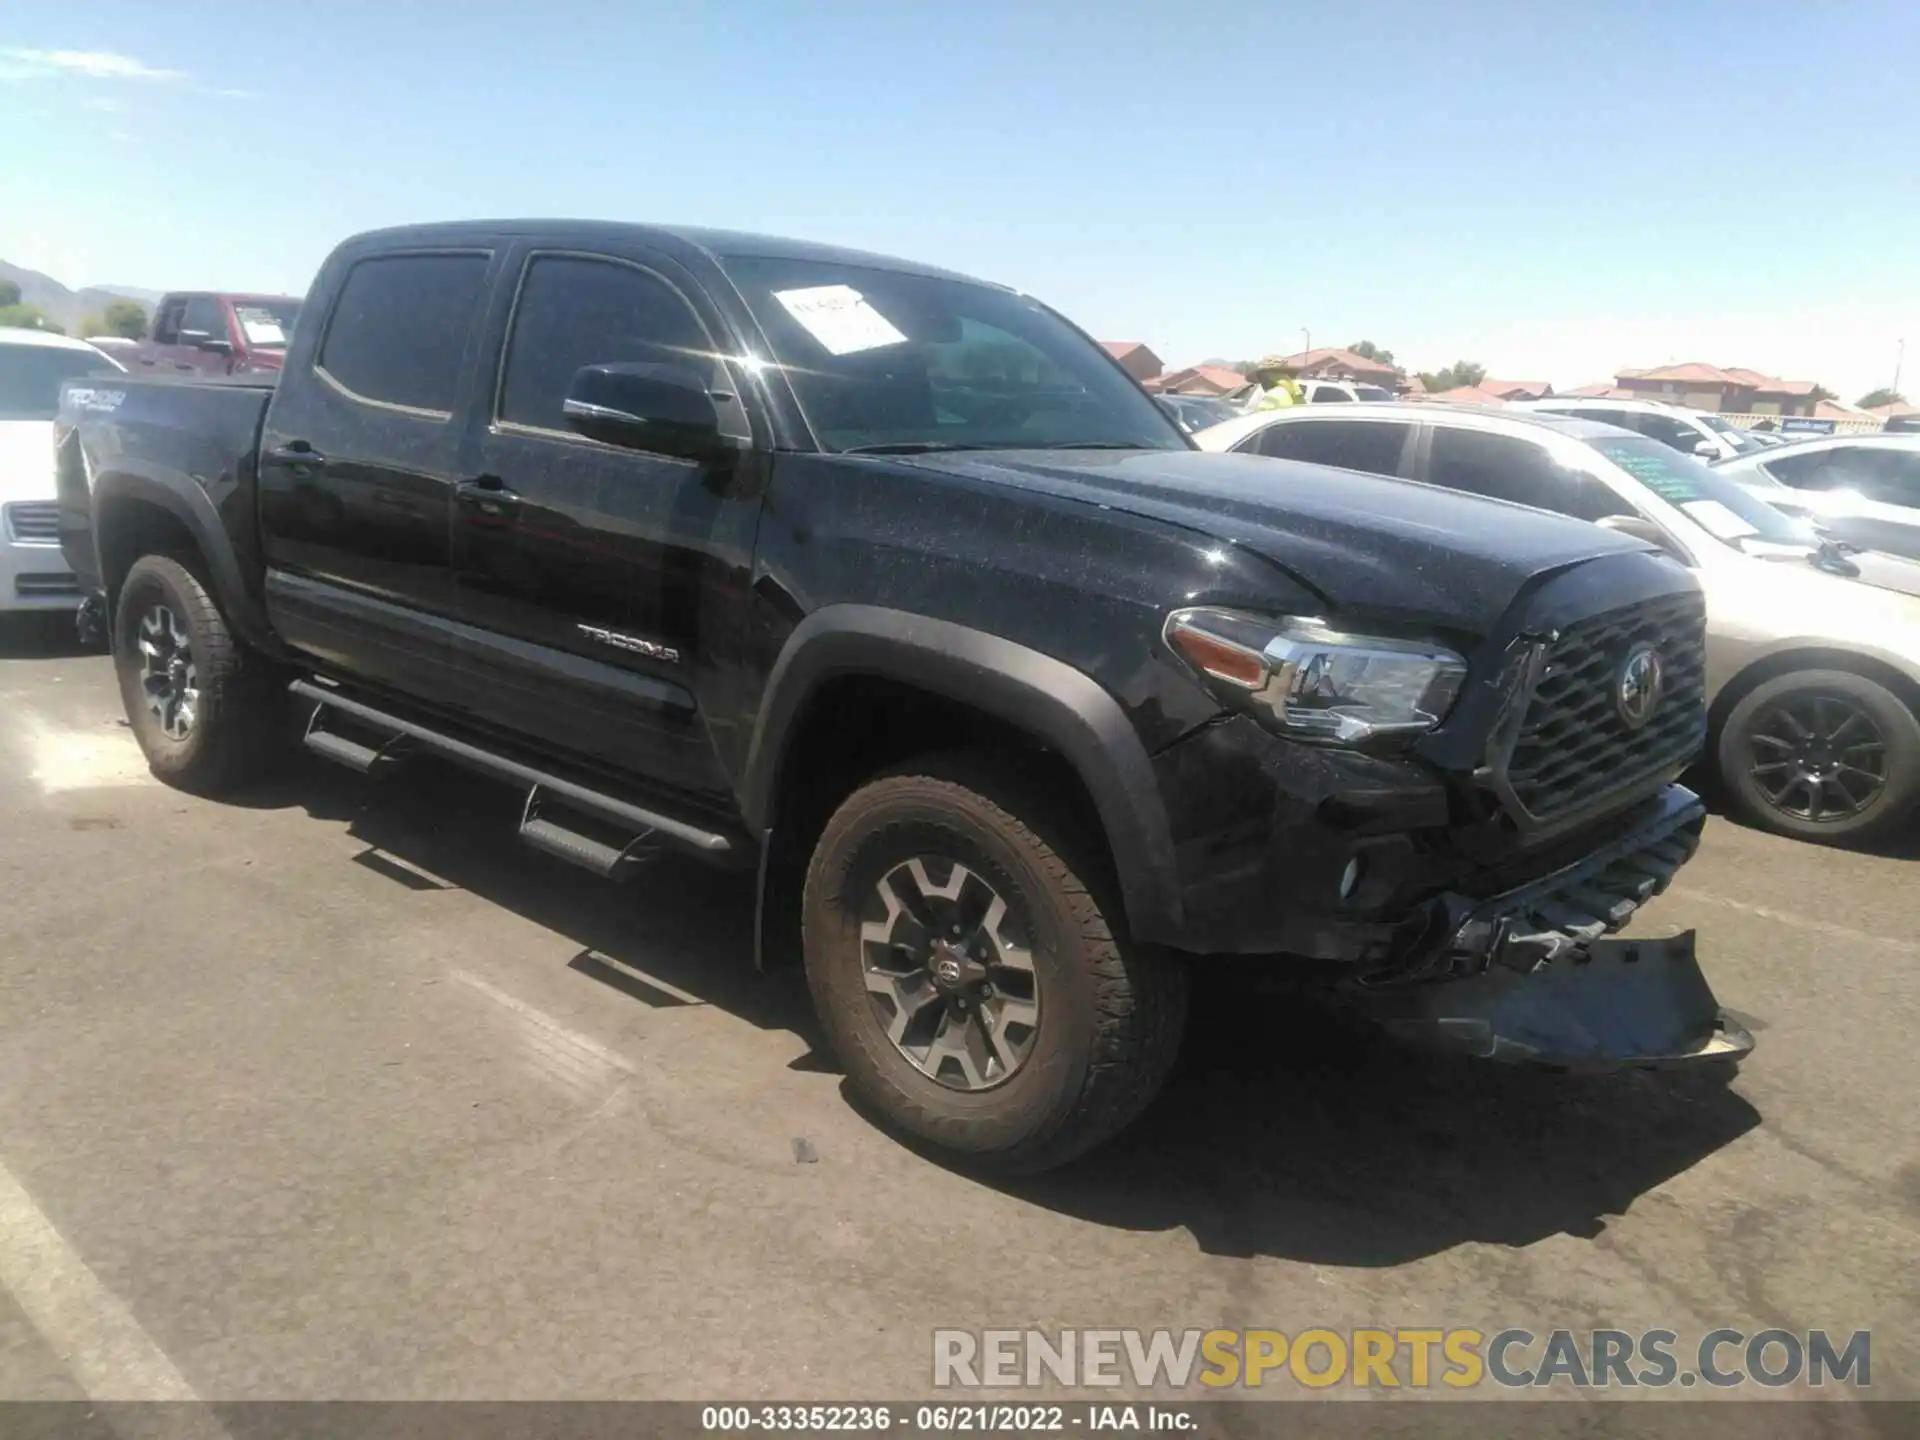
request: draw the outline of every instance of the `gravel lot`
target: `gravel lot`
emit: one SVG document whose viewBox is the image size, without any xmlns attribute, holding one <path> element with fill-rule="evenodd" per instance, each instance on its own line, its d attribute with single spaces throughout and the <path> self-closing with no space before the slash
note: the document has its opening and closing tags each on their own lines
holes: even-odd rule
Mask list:
<svg viewBox="0 0 1920 1440">
<path fill-rule="evenodd" d="M 1222 995 L 1203 1005 L 1179 1079 L 1138 1130 L 1075 1169 L 1018 1186 L 989 1186 L 913 1157 L 851 1111 L 813 1040 L 799 977 L 751 972 L 748 886 L 674 861 L 614 888 L 515 844 L 513 794 L 451 771 L 422 769 L 379 784 L 313 763 L 240 803 L 199 802 L 151 781 L 124 726 L 106 659 L 29 641 L 0 662 L 0 1397 L 900 1397 L 927 1393 L 935 1326 L 1475 1326 L 1872 1330 L 1875 1392 L 1920 1399 L 1920 840 L 1877 855 L 1823 851 L 1713 820 L 1703 852 L 1649 916 L 1648 934 L 1695 926 L 1715 990 L 1759 1032 L 1759 1050 L 1731 1086 L 1646 1073 L 1584 1081 L 1449 1064 L 1336 1041 L 1312 1018 Z"/>
</svg>

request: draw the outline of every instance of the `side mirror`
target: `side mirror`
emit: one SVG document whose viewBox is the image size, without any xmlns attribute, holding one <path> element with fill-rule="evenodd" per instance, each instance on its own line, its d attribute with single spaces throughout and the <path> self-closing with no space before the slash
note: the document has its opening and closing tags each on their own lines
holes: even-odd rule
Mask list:
<svg viewBox="0 0 1920 1440">
<path fill-rule="evenodd" d="M 1601 527 L 1651 543 L 1670 554 L 1684 559 L 1670 536 L 1659 526 L 1652 521 L 1640 515 L 1615 515 L 1602 518 L 1596 522 Z"/>
<path fill-rule="evenodd" d="M 224 355 L 231 355 L 233 347 L 227 339 L 214 337 L 210 332 L 195 330 L 183 330 L 179 332 L 178 342 L 206 352 Z"/>
<path fill-rule="evenodd" d="M 721 446 L 717 408 L 705 383 L 689 368 L 671 364 L 620 362 L 585 366 L 575 373 L 563 403 L 564 416 L 575 431 L 608 444 L 688 458 L 703 458 Z"/>
<path fill-rule="evenodd" d="M 1720 458 L 1721 450 L 1717 443 L 1708 439 L 1701 439 L 1695 445 L 1692 453 L 1697 457 L 1709 460 Z"/>
</svg>

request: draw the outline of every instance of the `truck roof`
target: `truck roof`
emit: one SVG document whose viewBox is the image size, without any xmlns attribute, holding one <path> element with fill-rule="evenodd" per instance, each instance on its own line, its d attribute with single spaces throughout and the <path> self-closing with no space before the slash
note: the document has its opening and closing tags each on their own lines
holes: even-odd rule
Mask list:
<svg viewBox="0 0 1920 1440">
<path fill-rule="evenodd" d="M 534 237 L 544 243 L 592 245 L 620 241 L 650 244 L 669 252 L 698 251 L 715 260 L 752 257 L 797 260 L 860 266 L 935 278 L 1006 287 L 914 261 L 817 242 L 700 227 L 570 219 L 510 219 L 426 223 L 364 232 L 345 242 L 357 248 L 387 249 L 420 246 L 471 244 L 504 238 Z"/>
</svg>

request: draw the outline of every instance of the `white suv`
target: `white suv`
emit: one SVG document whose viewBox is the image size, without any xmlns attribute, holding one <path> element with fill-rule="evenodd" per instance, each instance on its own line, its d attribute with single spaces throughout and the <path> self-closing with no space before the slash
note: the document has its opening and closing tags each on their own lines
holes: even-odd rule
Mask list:
<svg viewBox="0 0 1920 1440">
<path fill-rule="evenodd" d="M 1351 402 L 1382 402 L 1396 400 L 1393 392 L 1380 386 L 1369 383 L 1347 380 L 1303 379 L 1296 381 L 1301 390 L 1305 403 L 1315 404 Z"/>
<path fill-rule="evenodd" d="M 1642 433 L 1680 451 L 1710 462 L 1765 450 L 1766 444 L 1717 414 L 1649 401 L 1608 399 L 1548 398 L 1514 407 L 1599 422 Z"/>
<path fill-rule="evenodd" d="M 24 611 L 76 611 L 80 598 L 79 587 L 60 549 L 53 431 L 62 381 L 88 376 L 122 374 L 123 368 L 97 348 L 78 340 L 35 330 L 0 327 L 0 615 Z"/>
</svg>

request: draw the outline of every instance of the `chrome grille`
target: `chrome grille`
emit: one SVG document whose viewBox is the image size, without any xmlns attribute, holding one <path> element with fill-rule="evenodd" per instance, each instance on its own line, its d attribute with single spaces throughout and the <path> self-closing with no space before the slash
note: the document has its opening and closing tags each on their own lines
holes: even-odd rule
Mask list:
<svg viewBox="0 0 1920 1440">
<path fill-rule="evenodd" d="M 1665 597 L 1597 615 L 1567 626 L 1552 645 L 1508 765 L 1508 784 L 1529 815 L 1542 820 L 1573 810 L 1689 761 L 1704 743 L 1705 721 L 1705 600 L 1697 593 Z M 1621 714 L 1617 698 L 1620 674 L 1629 656 L 1644 645 L 1657 650 L 1664 670 L 1658 703 L 1641 729 L 1631 728 Z"/>
<path fill-rule="evenodd" d="M 52 502 L 12 503 L 5 507 L 6 528 L 10 538 L 21 541 L 57 542 L 59 537 L 59 506 Z"/>
</svg>

